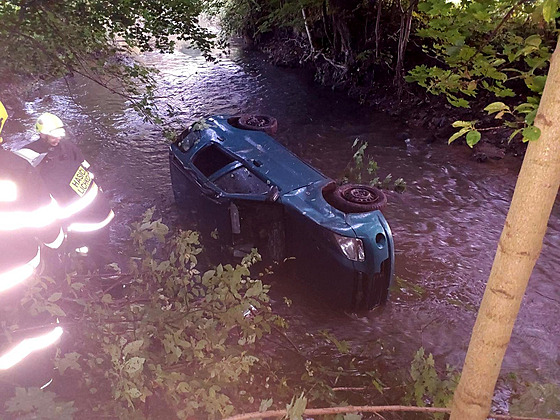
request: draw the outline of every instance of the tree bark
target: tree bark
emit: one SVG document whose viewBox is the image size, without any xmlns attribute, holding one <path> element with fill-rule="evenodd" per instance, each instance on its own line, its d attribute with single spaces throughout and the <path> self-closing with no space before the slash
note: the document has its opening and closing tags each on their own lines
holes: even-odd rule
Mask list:
<svg viewBox="0 0 560 420">
<path fill-rule="evenodd" d="M 375 55 L 377 59 L 379 57 L 379 53 L 380 31 L 380 26 L 382 7 L 382 0 L 377 0 L 377 13 L 375 27 Z"/>
<path fill-rule="evenodd" d="M 540 253 L 547 224 L 560 184 L 560 49 L 558 44 L 552 57 L 548 77 L 534 125 L 540 128 L 541 134 L 538 140 L 529 144 L 515 189 L 511 204 L 500 239 L 493 265 L 472 334 L 460 382 L 454 396 L 450 420 L 485 420 L 490 410 L 493 393 L 502 362 L 529 278 Z"/>
<path fill-rule="evenodd" d="M 409 7 L 404 12 L 400 6 L 402 15 L 401 16 L 400 33 L 397 54 L 397 61 L 395 71 L 394 85 L 397 85 L 399 98 L 402 94 L 403 82 L 404 56 L 409 40 L 412 22 L 412 15 L 419 0 L 411 0 Z"/>
<path fill-rule="evenodd" d="M 308 23 L 308 22 L 304 7 L 303 9 L 302 7 L 301 11 L 303 19 L 306 32 L 308 39 L 310 45 L 311 53 L 314 53 L 315 49 L 313 42 L 313 41 Z"/>
</svg>

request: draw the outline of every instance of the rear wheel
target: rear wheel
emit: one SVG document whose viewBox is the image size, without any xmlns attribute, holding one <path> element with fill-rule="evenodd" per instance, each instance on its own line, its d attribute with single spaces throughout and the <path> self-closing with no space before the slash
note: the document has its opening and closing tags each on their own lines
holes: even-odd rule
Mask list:
<svg viewBox="0 0 560 420">
<path fill-rule="evenodd" d="M 358 213 L 379 210 L 387 203 L 387 199 L 384 193 L 379 189 L 367 185 L 351 184 L 347 184 L 335 187 L 330 183 L 323 190 L 324 198 L 334 207 L 346 213 Z"/>
<path fill-rule="evenodd" d="M 263 115 L 243 115 L 239 117 L 238 124 L 239 128 L 256 131 L 261 131 L 265 132 L 270 135 L 274 135 L 277 131 L 278 124 L 276 119 L 274 117 Z"/>
</svg>

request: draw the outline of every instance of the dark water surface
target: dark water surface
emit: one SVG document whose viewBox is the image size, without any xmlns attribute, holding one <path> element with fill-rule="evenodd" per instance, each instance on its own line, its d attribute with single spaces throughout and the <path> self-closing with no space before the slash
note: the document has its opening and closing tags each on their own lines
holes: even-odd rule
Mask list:
<svg viewBox="0 0 560 420">
<path fill-rule="evenodd" d="M 470 160 L 467 148 L 425 143 L 428 132 L 409 132 L 411 140 L 401 140 L 406 129 L 398 120 L 358 105 L 344 94 L 320 87 L 301 72 L 273 67 L 256 54 L 248 54 L 237 48 L 216 64 L 208 63 L 197 53 L 185 48 L 172 55 L 146 54 L 141 59 L 159 69 L 161 104 L 170 103 L 182 111 L 177 118 L 187 124 L 206 115 L 257 112 L 274 115 L 279 121 L 278 140 L 330 177 L 338 177 L 351 157 L 353 140 L 359 138 L 369 143 L 368 151 L 379 164 L 381 177 L 390 172 L 394 178 L 404 177 L 409 187 L 403 195 L 391 194 L 384 213 L 394 233 L 396 248 L 396 274 L 400 279 L 400 290 L 393 292 L 387 305 L 364 316 L 350 315 L 331 310 L 316 296 L 290 282 L 275 281 L 273 287 L 277 307 L 292 323 L 292 336 L 296 337 L 326 329 L 356 348 L 366 348 L 380 339 L 386 351 L 382 357 L 385 368 L 408 366 L 416 350 L 422 346 L 442 363 L 461 366 L 513 190 L 521 161 L 513 158 L 482 164 Z M 166 141 L 158 130 L 141 119 L 124 100 L 85 80 L 74 78 L 46 86 L 21 109 L 12 111 L 5 135 L 11 147 L 19 147 L 35 136 L 32 128 L 37 115 L 46 111 L 59 114 L 94 167 L 99 182 L 114 200 L 117 218 L 111 232 L 113 246 L 123 243 L 128 235 L 127 226 L 153 204 L 172 221 L 178 218 L 171 189 Z M 528 379 L 547 382 L 560 380 L 560 285 L 557 280 L 560 269 L 560 210 L 555 206 L 542 253 L 529 284 L 503 367 L 503 373 L 513 371 Z M 294 301 L 288 312 L 283 305 L 282 295 Z"/>
</svg>

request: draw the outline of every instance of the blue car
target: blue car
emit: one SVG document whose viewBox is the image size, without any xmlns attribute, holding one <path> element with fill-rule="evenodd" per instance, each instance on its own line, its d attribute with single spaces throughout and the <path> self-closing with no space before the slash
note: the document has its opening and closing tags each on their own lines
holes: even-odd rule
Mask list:
<svg viewBox="0 0 560 420">
<path fill-rule="evenodd" d="M 212 228 L 235 255 L 242 255 L 255 246 L 265 259 L 280 261 L 294 258 L 305 281 L 313 282 L 316 288 L 336 297 L 337 304 L 354 311 L 369 310 L 386 301 L 394 270 L 394 245 L 391 230 L 380 209 L 387 202 L 383 192 L 370 186 L 350 184 L 339 186 L 332 180 L 304 162 L 271 137 L 278 125 L 274 118 L 265 116 L 243 115 L 239 117 L 215 116 L 194 124 L 179 135 L 170 148 L 170 166 L 173 189 L 176 201 L 180 207 L 194 213 L 200 224 Z"/>
</svg>

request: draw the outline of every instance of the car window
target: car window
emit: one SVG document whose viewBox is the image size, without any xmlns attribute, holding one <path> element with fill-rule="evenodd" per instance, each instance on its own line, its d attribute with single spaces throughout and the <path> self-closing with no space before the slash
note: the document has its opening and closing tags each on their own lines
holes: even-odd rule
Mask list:
<svg viewBox="0 0 560 420">
<path fill-rule="evenodd" d="M 202 149 L 194 156 L 193 163 L 196 168 L 204 175 L 208 177 L 230 163 L 234 162 L 234 160 L 216 145 L 213 144 Z"/>
<path fill-rule="evenodd" d="M 215 183 L 220 189 L 227 193 L 248 194 L 264 194 L 268 192 L 270 188 L 268 184 L 256 176 L 244 167 L 240 167 L 227 173 L 216 180 Z"/>
</svg>

